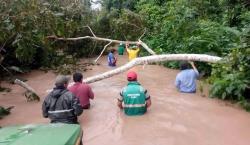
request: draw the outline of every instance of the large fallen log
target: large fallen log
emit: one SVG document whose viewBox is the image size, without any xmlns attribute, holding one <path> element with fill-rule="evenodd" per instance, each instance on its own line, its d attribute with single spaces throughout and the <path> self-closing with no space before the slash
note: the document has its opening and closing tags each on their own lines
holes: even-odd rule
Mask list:
<svg viewBox="0 0 250 145">
<path fill-rule="evenodd" d="M 34 100 L 39 101 L 40 101 L 40 98 L 37 94 L 34 89 L 29 86 L 29 85 L 22 81 L 18 79 L 17 78 L 14 82 L 14 83 L 19 85 L 27 90 L 25 93 L 25 97 L 27 98 L 27 101 L 36 101 Z"/>
<path fill-rule="evenodd" d="M 174 60 L 180 60 L 195 61 L 199 61 L 206 62 L 215 63 L 221 60 L 221 58 L 220 57 L 207 55 L 201 54 L 166 54 L 164 55 L 157 55 L 142 57 L 137 58 L 133 60 L 122 66 L 110 71 L 100 74 L 95 76 L 89 77 L 83 80 L 86 83 L 91 83 L 105 79 L 126 71 L 133 67 L 137 65 L 154 63 L 156 62 L 160 62 Z"/>
</svg>

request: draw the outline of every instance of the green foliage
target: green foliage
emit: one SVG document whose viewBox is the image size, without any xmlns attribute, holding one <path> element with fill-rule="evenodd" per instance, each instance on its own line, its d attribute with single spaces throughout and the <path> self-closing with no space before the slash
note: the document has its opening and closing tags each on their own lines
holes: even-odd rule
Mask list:
<svg viewBox="0 0 250 145">
<path fill-rule="evenodd" d="M 168 53 L 184 53 L 207 54 L 225 57 L 223 63 L 217 64 L 212 67 L 208 64 L 204 63 L 198 63 L 198 69 L 208 76 L 212 70 L 212 75 L 209 80 L 212 84 L 211 96 L 238 101 L 246 108 L 250 108 L 246 96 L 249 89 L 249 70 L 250 22 L 250 16 L 249 5 L 246 0 L 156 0 L 102 0 L 103 9 L 100 11 L 92 11 L 90 8 L 90 0 L 84 0 L 79 1 L 65 0 L 1 0 L 0 3 L 0 47 L 0 62 L 5 65 L 22 66 L 41 66 L 57 68 L 61 64 L 61 68 L 66 68 L 65 73 L 69 73 L 72 67 L 66 64 L 75 64 L 77 57 L 88 56 L 100 50 L 106 42 L 91 43 L 91 40 L 83 40 L 75 42 L 55 41 L 48 40 L 47 36 L 55 35 L 59 37 L 76 37 L 80 36 L 91 35 L 88 29 L 82 26 L 90 25 L 97 36 L 115 39 L 126 40 L 137 40 L 146 28 L 147 32 L 142 39 L 159 54 Z M 173 68 L 177 68 L 179 63 L 176 61 L 164 63 L 164 65 Z M 72 57 L 75 59 L 67 59 L 67 55 Z M 144 51 L 140 54 L 146 55 Z"/>
<path fill-rule="evenodd" d="M 250 30 L 250 11 L 246 4 L 245 6 L 243 1 L 237 0 L 232 0 L 228 1 L 224 0 L 192 0 L 188 1 L 184 0 L 171 0 L 167 1 L 149 0 L 140 0 L 136 7 L 138 13 L 142 16 L 149 31 L 143 39 L 155 50 L 154 51 L 160 54 L 165 53 L 185 53 L 206 54 L 220 56 L 226 58 L 219 64 L 217 64 L 212 67 L 208 64 L 204 63 L 198 63 L 198 68 L 204 75 L 209 75 L 212 70 L 212 75 L 209 80 L 213 84 L 209 95 L 222 99 L 233 100 L 238 102 L 246 108 L 250 108 L 249 106 L 248 100 L 250 81 L 249 76 L 250 64 L 249 60 Z M 171 62 L 164 63 L 165 66 L 173 68 L 177 68 L 179 64 L 176 60 Z"/>
<path fill-rule="evenodd" d="M 37 66 L 45 65 L 49 65 L 54 62 L 54 59 L 56 59 L 55 54 L 58 49 L 65 50 L 71 49 L 73 47 L 78 47 L 78 49 L 74 49 L 76 53 L 83 48 L 88 46 L 89 42 L 82 43 L 86 45 L 80 45 L 76 46 L 70 43 L 50 41 L 46 37 L 51 35 L 55 35 L 59 37 L 76 37 L 80 35 L 88 35 L 89 33 L 86 28 L 82 27 L 89 23 L 91 18 L 91 11 L 86 3 L 78 2 L 73 2 L 69 0 L 42 0 L 39 1 L 35 0 L 2 0 L 0 3 L 0 10 L 1 14 L 0 19 L 2 23 L 0 25 L 0 31 L 2 35 L 0 37 L 0 43 L 6 51 L 5 55 L 5 59 L 2 63 L 9 64 L 8 60 L 12 60 L 16 59 L 22 64 L 30 66 L 39 65 Z M 81 53 L 78 53 L 86 56 L 91 50 L 89 47 L 86 52 L 79 51 Z"/>
<path fill-rule="evenodd" d="M 123 9 L 119 11 L 118 9 L 113 9 L 108 12 L 109 11 L 104 11 L 102 14 L 98 15 L 96 22 L 94 23 L 95 29 L 98 35 L 99 36 L 106 37 L 114 39 L 123 40 L 137 40 L 144 31 L 144 25 L 143 21 L 139 15 L 127 9 Z"/>
<path fill-rule="evenodd" d="M 249 77 L 250 71 L 250 48 L 243 48 L 239 49 L 233 49 L 231 53 L 230 53 L 223 59 L 221 63 L 213 65 L 213 69 L 212 74 L 209 80 L 212 84 L 212 87 L 210 91 L 210 95 L 211 97 L 215 97 L 226 100 L 233 100 L 241 103 L 245 107 L 250 106 L 247 102 L 249 98 L 249 93 L 247 96 L 247 91 L 249 91 L 250 87 L 250 75 Z"/>
<path fill-rule="evenodd" d="M 212 1 L 208 0 L 203 1 L 195 0 L 188 1 L 184 0 L 180 0 L 176 1 L 172 0 L 168 1 L 140 0 L 137 6 L 137 11 L 143 18 L 149 31 L 146 35 L 144 39 L 158 54 L 167 53 L 186 53 L 205 54 L 223 56 L 231 51 L 231 49 L 242 45 L 243 39 L 249 38 L 250 25 L 249 24 L 249 12 L 242 7 L 241 11 L 238 15 L 238 20 L 237 27 L 230 27 L 229 20 L 224 18 L 228 13 L 224 11 L 229 7 L 227 2 L 215 0 Z M 205 75 L 209 75 L 212 67 L 204 63 L 198 63 L 198 69 L 204 71 Z M 178 63 L 167 62 L 166 66 L 174 68 L 178 68 Z M 248 43 L 249 41 L 243 40 Z"/>
<path fill-rule="evenodd" d="M 109 12 L 113 10 L 111 9 L 116 9 L 120 11 L 123 9 L 133 10 L 134 12 L 135 8 L 135 7 L 137 3 L 140 0 L 103 0 L 103 5 L 106 11 L 107 10 Z"/>
</svg>

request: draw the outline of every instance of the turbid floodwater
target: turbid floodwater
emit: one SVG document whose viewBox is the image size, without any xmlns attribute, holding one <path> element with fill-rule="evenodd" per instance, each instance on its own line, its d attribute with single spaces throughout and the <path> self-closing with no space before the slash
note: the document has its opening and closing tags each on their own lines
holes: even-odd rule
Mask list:
<svg viewBox="0 0 250 145">
<path fill-rule="evenodd" d="M 134 68 L 138 73 L 138 81 L 146 88 L 147 88 L 152 99 L 152 106 L 144 116 L 132 117 L 125 116 L 116 105 L 117 99 L 119 92 L 126 84 L 126 72 L 104 80 L 90 84 L 95 94 L 95 98 L 92 102 L 91 109 L 83 112 L 79 119 L 84 131 L 83 139 L 84 145 L 250 145 L 250 114 L 241 109 L 227 105 L 224 102 L 206 97 L 201 97 L 201 93 L 191 94 L 178 93 L 174 86 L 174 79 L 179 70 L 174 70 L 155 65 L 147 65 L 145 66 L 138 66 Z M 27 102 L 23 95 L 24 89 L 19 86 L 3 83 L 1 85 L 12 89 L 10 93 L 4 92 L 0 92 L 0 106 L 15 106 L 11 114 L 0 121 L 0 126 L 4 126 L 20 124 L 41 123 L 47 123 L 50 121 L 42 117 L 41 112 L 41 105 L 45 96 L 47 95 L 46 90 L 51 89 L 54 83 L 55 74 L 51 72 L 46 73 L 41 71 L 31 71 L 33 72 L 20 76 L 29 80 L 26 82 L 35 89 L 41 97 L 41 102 Z M 100 65 L 90 66 L 93 69 L 83 73 L 85 78 L 91 76 L 113 69 L 106 65 L 106 57 L 100 59 Z M 118 57 L 118 66 L 127 62 L 127 56 Z"/>
</svg>

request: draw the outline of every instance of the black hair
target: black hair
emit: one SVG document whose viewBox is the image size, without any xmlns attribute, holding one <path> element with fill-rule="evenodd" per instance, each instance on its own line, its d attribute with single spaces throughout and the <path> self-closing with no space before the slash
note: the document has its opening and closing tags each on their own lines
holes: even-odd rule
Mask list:
<svg viewBox="0 0 250 145">
<path fill-rule="evenodd" d="M 73 74 L 73 78 L 74 82 L 81 82 L 83 77 L 83 75 L 81 73 L 77 72 Z"/>
<path fill-rule="evenodd" d="M 113 53 L 117 50 L 114 49 L 111 49 L 110 52 Z"/>
<path fill-rule="evenodd" d="M 184 70 L 189 69 L 189 65 L 187 61 L 183 61 L 181 62 L 180 63 L 180 70 Z"/>
</svg>

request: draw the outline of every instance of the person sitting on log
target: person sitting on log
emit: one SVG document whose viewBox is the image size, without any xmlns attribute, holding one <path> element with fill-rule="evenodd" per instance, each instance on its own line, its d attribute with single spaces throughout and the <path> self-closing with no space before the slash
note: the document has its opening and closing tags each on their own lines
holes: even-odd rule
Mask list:
<svg viewBox="0 0 250 145">
<path fill-rule="evenodd" d="M 151 106 L 151 100 L 149 95 L 146 89 L 145 89 L 138 83 L 137 79 L 137 75 L 134 71 L 130 71 L 127 75 L 127 78 L 128 82 L 127 86 L 122 89 L 120 93 L 120 97 L 118 98 L 118 102 L 117 104 L 120 109 L 124 109 L 125 114 L 130 116 L 141 115 L 145 114 L 147 112 L 147 108 Z M 125 103 L 122 103 L 123 102 Z"/>
<path fill-rule="evenodd" d="M 115 49 L 111 49 L 108 55 L 108 65 L 112 67 L 115 67 L 116 65 L 117 59 L 114 55 L 114 54 L 116 50 Z"/>
<path fill-rule="evenodd" d="M 196 81 L 199 76 L 199 73 L 193 62 L 189 62 L 191 65 L 193 69 L 189 69 L 189 67 L 188 62 L 184 61 L 180 63 L 180 68 L 181 72 L 178 73 L 176 77 L 175 84 L 175 85 L 178 90 L 179 91 L 185 93 L 195 93 L 196 91 Z"/>
</svg>

